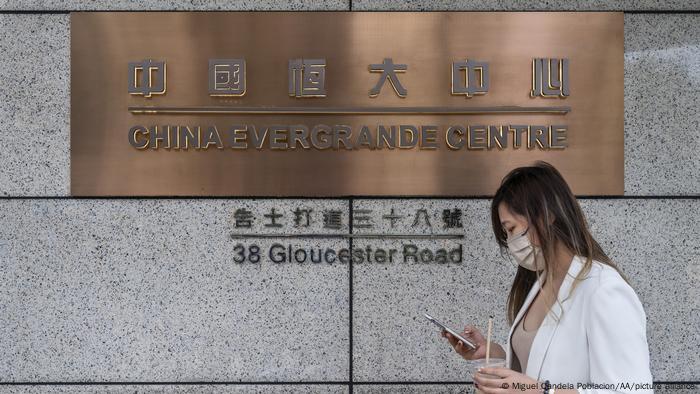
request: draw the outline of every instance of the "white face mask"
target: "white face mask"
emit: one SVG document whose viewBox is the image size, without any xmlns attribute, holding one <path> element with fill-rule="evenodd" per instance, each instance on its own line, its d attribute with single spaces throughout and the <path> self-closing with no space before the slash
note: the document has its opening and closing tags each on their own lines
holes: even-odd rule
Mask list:
<svg viewBox="0 0 700 394">
<path fill-rule="evenodd" d="M 540 247 L 531 244 L 530 240 L 526 234 L 529 229 L 529 226 L 523 233 L 507 239 L 508 248 L 512 256 L 513 256 L 520 266 L 531 271 L 541 270 L 544 269 L 544 258 Z"/>
</svg>

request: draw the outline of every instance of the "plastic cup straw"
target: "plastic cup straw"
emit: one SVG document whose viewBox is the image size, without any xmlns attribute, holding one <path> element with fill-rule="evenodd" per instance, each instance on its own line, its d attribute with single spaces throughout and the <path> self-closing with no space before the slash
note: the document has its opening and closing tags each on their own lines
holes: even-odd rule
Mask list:
<svg viewBox="0 0 700 394">
<path fill-rule="evenodd" d="M 487 334 L 486 355 L 486 364 L 490 363 L 489 362 L 490 354 L 490 347 L 492 331 L 493 317 L 494 316 L 490 316 L 488 322 Z"/>
</svg>

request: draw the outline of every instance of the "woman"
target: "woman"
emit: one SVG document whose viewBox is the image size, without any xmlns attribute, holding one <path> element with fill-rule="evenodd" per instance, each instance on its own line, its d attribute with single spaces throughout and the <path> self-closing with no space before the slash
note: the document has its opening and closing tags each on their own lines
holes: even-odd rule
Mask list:
<svg viewBox="0 0 700 394">
<path fill-rule="evenodd" d="M 483 368 L 474 375 L 474 385 L 485 394 L 523 393 L 594 394 L 630 392 L 639 393 L 653 393 L 646 333 L 646 315 L 636 294 L 624 276 L 593 238 L 588 229 L 586 220 L 575 197 L 559 172 L 547 162 L 537 161 L 534 166 L 517 168 L 505 176 L 492 201 L 491 210 L 493 230 L 502 254 L 506 248 L 519 265 L 507 302 L 507 318 L 511 326 L 505 349 L 492 341 L 490 358 L 506 358 L 506 368 Z M 476 349 L 468 348 L 448 333 L 442 332 L 458 354 L 468 360 L 485 358 L 486 342 L 482 333 L 473 326 L 466 326 L 463 336 L 476 344 Z"/>
</svg>

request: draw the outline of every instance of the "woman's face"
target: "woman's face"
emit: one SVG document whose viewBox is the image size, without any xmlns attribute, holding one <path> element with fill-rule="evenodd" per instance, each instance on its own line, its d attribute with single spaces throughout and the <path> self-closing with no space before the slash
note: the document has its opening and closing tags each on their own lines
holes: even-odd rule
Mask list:
<svg viewBox="0 0 700 394">
<path fill-rule="evenodd" d="M 505 202 L 501 202 L 498 207 L 498 211 L 502 227 L 506 233 L 508 238 L 521 234 L 528 228 L 528 224 L 527 220 L 524 216 L 512 213 Z M 536 246 L 540 246 L 535 232 L 530 229 L 527 234 L 532 244 Z"/>
</svg>

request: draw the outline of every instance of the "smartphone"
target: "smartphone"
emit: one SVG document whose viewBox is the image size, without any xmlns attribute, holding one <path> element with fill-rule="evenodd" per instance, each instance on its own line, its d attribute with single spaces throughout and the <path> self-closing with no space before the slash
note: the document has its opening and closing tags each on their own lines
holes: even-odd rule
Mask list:
<svg viewBox="0 0 700 394">
<path fill-rule="evenodd" d="M 425 317 L 440 328 L 446 331 L 459 340 L 460 340 L 464 345 L 476 350 L 476 346 L 470 341 L 466 339 L 455 331 L 446 326 L 439 322 L 428 314 L 424 314 Z"/>
</svg>

